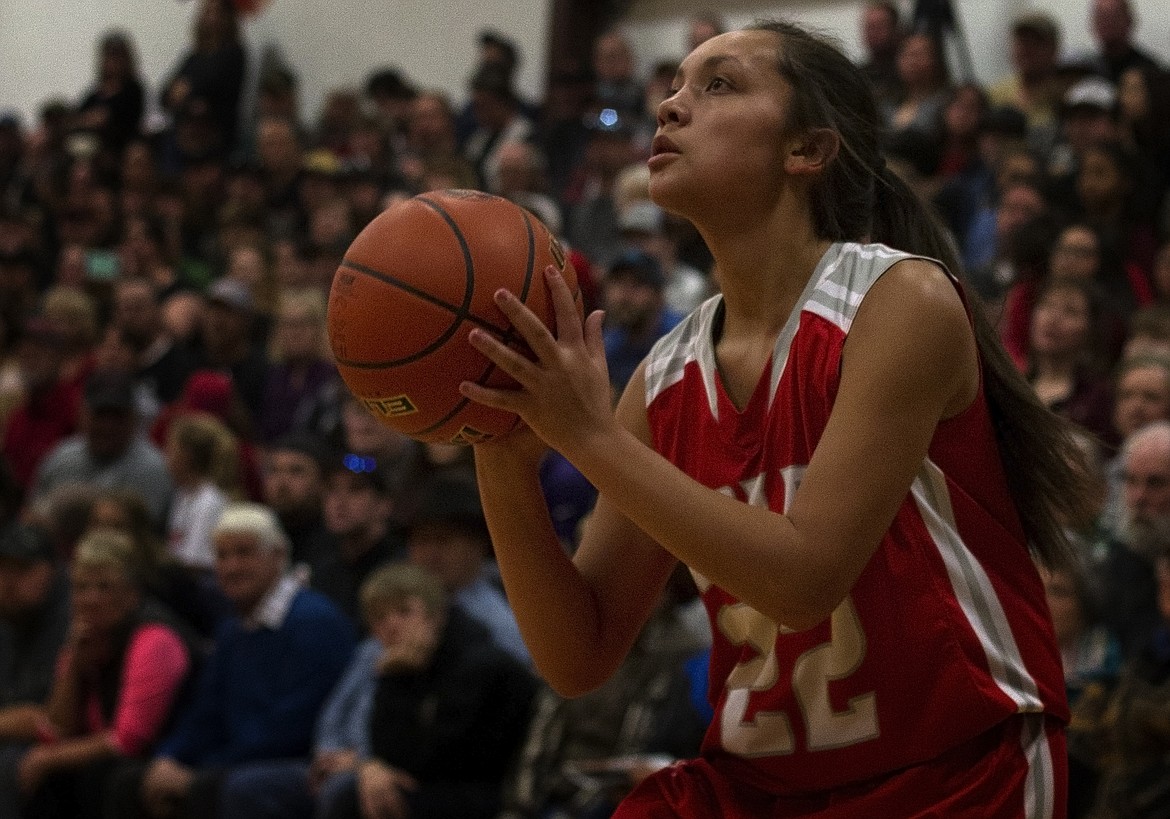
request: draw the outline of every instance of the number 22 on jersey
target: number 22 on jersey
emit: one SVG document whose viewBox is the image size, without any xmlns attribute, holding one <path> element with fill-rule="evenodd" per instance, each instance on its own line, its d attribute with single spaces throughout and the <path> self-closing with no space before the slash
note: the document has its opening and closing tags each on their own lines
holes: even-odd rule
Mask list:
<svg viewBox="0 0 1170 819">
<path fill-rule="evenodd" d="M 866 638 L 851 598 L 847 595 L 831 615 L 830 640 L 808 649 L 798 657 L 790 671 L 793 692 L 804 718 L 806 749 L 813 751 L 844 747 L 878 737 L 879 731 L 874 691 L 851 698 L 843 710 L 833 710 L 829 695 L 828 683 L 848 677 L 860 667 L 866 652 Z M 733 668 L 726 682 L 726 697 L 719 724 L 721 743 L 726 750 L 747 757 L 788 755 L 797 749 L 789 715 L 783 711 L 757 711 L 748 718 L 752 694 L 774 688 L 781 676 L 776 654 L 776 638 L 786 630 L 747 605 L 738 603 L 724 606 L 717 615 L 716 626 L 732 644 L 752 648 L 756 655 L 739 663 Z M 790 503 L 805 467 L 796 465 L 782 471 L 785 485 L 785 512 Z M 748 504 L 767 505 L 758 479 L 742 486 Z"/>
</svg>

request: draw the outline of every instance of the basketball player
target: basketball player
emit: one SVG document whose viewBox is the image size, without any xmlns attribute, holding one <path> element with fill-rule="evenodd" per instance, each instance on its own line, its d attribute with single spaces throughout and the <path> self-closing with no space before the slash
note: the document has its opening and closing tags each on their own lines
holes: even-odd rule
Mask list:
<svg viewBox="0 0 1170 819">
<path fill-rule="evenodd" d="M 708 39 L 683 61 L 670 96 L 660 105 L 650 169 L 653 200 L 697 225 L 714 256 L 722 294 L 706 302 L 652 350 L 611 413 L 598 312 L 581 322 L 564 281 L 551 269 L 545 276 L 557 306 L 555 337 L 508 292 L 496 300 L 537 355 L 532 362 L 477 330 L 472 342 L 521 384 L 514 392 L 463 384 L 470 399 L 521 414 L 533 434 L 476 446 L 480 490 L 509 597 L 541 673 L 564 695 L 580 694 L 602 683 L 633 642 L 677 560 L 689 566 L 703 594 L 715 636 L 709 678 L 715 712 L 700 758 L 671 766 L 640 784 L 617 811 L 617 817 L 1057 817 L 1065 812 L 1064 688 L 1061 666 L 1032 553 L 1055 560 L 1065 547 L 1061 524 L 1079 508 L 1085 486 L 1067 430 L 1032 397 L 949 271 L 959 270 L 951 247 L 923 206 L 885 165 L 877 144 L 879 116 L 862 74 L 839 51 L 795 26 L 771 22 Z M 600 500 L 573 558 L 565 556 L 544 510 L 537 478 L 539 453 L 545 444 L 559 450 L 600 490 Z"/>
</svg>

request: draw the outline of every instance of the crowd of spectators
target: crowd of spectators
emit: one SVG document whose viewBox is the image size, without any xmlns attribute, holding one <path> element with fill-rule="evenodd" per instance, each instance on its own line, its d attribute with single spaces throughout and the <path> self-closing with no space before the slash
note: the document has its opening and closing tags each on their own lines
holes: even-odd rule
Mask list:
<svg viewBox="0 0 1170 819">
<path fill-rule="evenodd" d="M 637 776 L 697 749 L 706 716 L 701 663 L 709 635 L 693 623 L 694 591 L 682 575 L 614 682 L 574 707 L 537 683 L 494 565 L 466 447 L 418 444 L 382 426 L 344 389 L 330 360 L 325 329 L 328 286 L 350 240 L 386 206 L 427 189 L 486 189 L 530 208 L 564 241 L 590 307 L 606 307 L 605 342 L 615 396 L 653 343 L 720 286 L 699 235 L 650 201 L 644 158 L 683 51 L 724 29 L 719 14 L 695 14 L 677 56 L 644 68 L 620 25 L 597 36 L 588 65 L 557 64 L 542 100 L 525 99 L 513 85 L 521 55 L 506 33 L 485 29 L 469 53 L 466 96 L 455 100 L 406 66 L 368 66 L 363 87 L 330 90 L 315 117 L 300 109 L 297 54 L 262 61 L 254 105 L 241 92 L 253 60 L 231 0 L 201 0 L 187 47 L 169 77 L 142 76 L 132 36 L 115 30 L 99 39 L 94 74 L 80 98 L 45 100 L 36 123 L 0 115 L 0 815 L 15 817 L 134 816 L 526 817 L 603 816 Z M 1095 51 L 1068 55 L 1053 17 L 1029 10 L 1009 22 L 1012 72 L 986 86 L 950 66 L 938 32 L 894 3 L 868 2 L 862 12 L 863 62 L 886 116 L 888 163 L 932 203 L 962 252 L 972 299 L 990 312 L 1008 351 L 1045 404 L 1078 422 L 1102 488 L 1094 525 L 1075 532 L 1081 559 L 1045 577 L 1073 707 L 1073 816 L 1152 816 L 1170 813 L 1170 371 L 1170 74 L 1132 41 L 1136 21 L 1127 0 L 1088 0 Z M 595 491 L 569 463 L 550 453 L 541 473 L 556 531 L 571 551 Z"/>
</svg>

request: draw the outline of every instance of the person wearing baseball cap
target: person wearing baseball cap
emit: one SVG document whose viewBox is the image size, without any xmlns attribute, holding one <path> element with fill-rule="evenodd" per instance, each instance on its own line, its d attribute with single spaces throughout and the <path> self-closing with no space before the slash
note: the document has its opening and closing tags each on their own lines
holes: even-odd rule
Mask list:
<svg viewBox="0 0 1170 819">
<path fill-rule="evenodd" d="M 213 282 L 205 293 L 205 307 L 196 341 L 196 369 L 214 369 L 229 373 L 253 421 L 259 415 L 263 398 L 263 390 L 269 367 L 269 361 L 257 336 L 258 312 L 254 295 L 248 285 L 236 279 L 223 277 Z"/>
<path fill-rule="evenodd" d="M 311 585 L 332 599 L 358 624 L 362 623 L 359 589 L 372 572 L 384 563 L 405 558 L 405 543 L 400 532 L 391 525 L 391 516 L 396 503 L 389 469 L 374 457 L 348 453 L 335 455 L 324 468 L 323 521 L 334 542 L 335 547 L 313 555 L 309 561 Z"/>
<path fill-rule="evenodd" d="M 407 560 L 437 575 L 456 604 L 468 614 L 486 626 L 499 646 L 528 665 L 531 661 L 514 616 L 493 569 L 491 542 L 473 474 L 453 469 L 436 473 L 421 486 L 417 504 L 407 525 Z"/>
<path fill-rule="evenodd" d="M 1029 10 L 1020 14 L 1013 20 L 1011 28 L 1011 62 L 1014 69 L 1011 73 L 989 87 L 988 93 L 992 106 L 1011 106 L 1026 116 L 1030 144 L 1037 149 L 1050 146 L 1056 135 L 1056 120 L 1061 100 L 1062 84 L 1057 73 L 1061 43 L 1061 32 L 1056 20 L 1045 11 Z"/>
<path fill-rule="evenodd" d="M 139 429 L 139 418 L 135 406 L 135 386 L 132 373 L 113 369 L 97 369 L 89 376 L 84 387 L 80 432 L 59 442 L 41 461 L 30 491 L 30 500 L 35 501 L 68 484 L 89 483 L 104 487 L 133 489 L 142 495 L 156 521 L 163 521 L 172 494 L 172 483 L 161 452 Z"/>
<path fill-rule="evenodd" d="M 621 390 L 655 342 L 681 321 L 683 315 L 665 305 L 664 292 L 667 278 L 658 259 L 643 250 L 627 250 L 612 263 L 602 284 L 602 300 L 606 313 L 603 335 L 610 380 L 616 390 Z"/>
</svg>

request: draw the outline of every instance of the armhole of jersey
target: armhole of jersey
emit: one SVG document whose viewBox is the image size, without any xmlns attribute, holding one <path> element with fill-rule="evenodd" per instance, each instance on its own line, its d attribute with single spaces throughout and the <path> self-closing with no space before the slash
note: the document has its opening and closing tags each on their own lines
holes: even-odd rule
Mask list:
<svg viewBox="0 0 1170 819">
<path fill-rule="evenodd" d="M 940 260 L 924 255 L 907 253 L 904 257 L 894 261 L 877 275 L 866 291 L 866 295 L 881 278 L 900 262 L 912 260 L 921 260 L 938 267 L 952 285 L 961 301 L 976 348 L 977 380 L 977 391 L 971 402 L 953 415 L 940 419 L 940 424 L 965 416 L 984 394 L 985 379 L 984 374 L 985 361 L 976 330 L 974 310 L 981 309 L 971 303 L 966 286 L 963 281 Z M 843 359 L 838 361 L 838 380 L 842 374 Z M 864 302 L 864 296 L 858 304 L 858 310 Z"/>
</svg>

